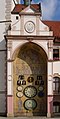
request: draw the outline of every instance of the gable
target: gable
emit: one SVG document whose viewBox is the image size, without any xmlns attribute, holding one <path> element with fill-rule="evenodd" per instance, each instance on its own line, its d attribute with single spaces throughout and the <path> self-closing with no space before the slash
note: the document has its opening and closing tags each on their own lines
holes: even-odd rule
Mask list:
<svg viewBox="0 0 60 119">
<path fill-rule="evenodd" d="M 30 6 L 26 7 L 23 11 L 22 9 L 21 13 L 34 13 L 34 9 L 33 11 L 32 8 Z"/>
</svg>

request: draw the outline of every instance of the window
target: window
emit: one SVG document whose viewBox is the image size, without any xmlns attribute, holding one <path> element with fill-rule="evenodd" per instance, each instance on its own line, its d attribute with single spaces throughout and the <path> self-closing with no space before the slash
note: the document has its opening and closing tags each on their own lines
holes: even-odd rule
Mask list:
<svg viewBox="0 0 60 119">
<path fill-rule="evenodd" d="M 60 92 L 60 78 L 58 77 L 54 77 L 53 80 L 53 91 L 56 92 Z"/>
<path fill-rule="evenodd" d="M 53 102 L 53 112 L 56 113 L 60 113 L 60 102 Z"/>
<path fill-rule="evenodd" d="M 18 20 L 18 16 L 16 16 L 16 20 Z"/>
<path fill-rule="evenodd" d="M 55 60 L 59 60 L 59 49 L 53 49 L 53 59 Z"/>
</svg>

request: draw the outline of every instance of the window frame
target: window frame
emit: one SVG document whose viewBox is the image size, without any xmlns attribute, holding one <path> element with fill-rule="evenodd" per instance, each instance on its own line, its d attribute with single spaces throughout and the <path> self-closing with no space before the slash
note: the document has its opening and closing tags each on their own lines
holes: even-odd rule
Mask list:
<svg viewBox="0 0 60 119">
<path fill-rule="evenodd" d="M 53 78 L 53 92 L 58 92 L 59 94 L 60 90 L 59 88 L 60 86 L 60 78 L 56 76 Z"/>
<path fill-rule="evenodd" d="M 53 51 L 53 60 L 59 60 L 59 48 L 54 48 Z"/>
<path fill-rule="evenodd" d="M 53 112 L 56 113 L 60 113 L 60 102 L 56 101 L 54 102 L 53 103 Z"/>
</svg>

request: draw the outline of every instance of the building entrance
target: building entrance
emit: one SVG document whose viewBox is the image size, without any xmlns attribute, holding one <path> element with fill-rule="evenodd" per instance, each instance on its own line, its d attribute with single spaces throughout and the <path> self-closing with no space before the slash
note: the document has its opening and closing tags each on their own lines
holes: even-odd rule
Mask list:
<svg viewBox="0 0 60 119">
<path fill-rule="evenodd" d="M 14 80 L 13 78 L 14 94 L 14 115 L 17 116 L 30 116 L 28 115 L 33 116 L 46 116 L 47 112 L 47 58 L 45 53 L 43 49 L 35 44 L 31 43 L 29 43 L 24 45 L 19 49 L 19 53 L 18 51 L 17 56 L 14 62 L 13 67 L 13 76 Z"/>
</svg>

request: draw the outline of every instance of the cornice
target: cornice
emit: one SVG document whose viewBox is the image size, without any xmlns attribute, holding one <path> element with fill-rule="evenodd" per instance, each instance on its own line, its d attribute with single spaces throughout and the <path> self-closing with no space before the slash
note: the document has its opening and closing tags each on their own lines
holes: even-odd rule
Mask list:
<svg viewBox="0 0 60 119">
<path fill-rule="evenodd" d="M 31 36 L 28 36 L 24 35 L 26 36 L 19 35 L 21 36 L 17 35 L 6 35 L 4 36 L 6 41 L 9 40 L 54 40 L 54 36 L 33 36 L 35 35 Z"/>
</svg>

